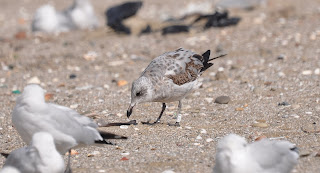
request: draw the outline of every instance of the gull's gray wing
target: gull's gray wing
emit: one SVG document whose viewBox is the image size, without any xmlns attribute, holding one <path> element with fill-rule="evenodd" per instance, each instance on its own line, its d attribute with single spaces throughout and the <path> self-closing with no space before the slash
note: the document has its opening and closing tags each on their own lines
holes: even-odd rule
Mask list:
<svg viewBox="0 0 320 173">
<path fill-rule="evenodd" d="M 172 80 L 174 84 L 178 85 L 182 85 L 196 80 L 201 73 L 201 69 L 204 67 L 203 62 L 204 58 L 200 55 L 194 53 L 194 52 L 181 48 L 174 51 L 165 53 L 156 58 L 150 63 L 141 76 L 150 76 L 154 79 L 158 81 L 159 80 L 168 79 Z"/>
<path fill-rule="evenodd" d="M 99 133 L 96 129 L 98 127 L 96 123 L 88 117 L 81 115 L 72 109 L 54 104 L 48 104 L 48 108 L 45 112 L 41 113 L 43 114 L 43 118 L 47 120 L 47 122 L 51 124 L 54 128 L 66 134 L 71 136 L 79 143 L 86 144 L 90 144 L 94 143 L 95 140 L 102 140 L 102 139 Z"/>
</svg>

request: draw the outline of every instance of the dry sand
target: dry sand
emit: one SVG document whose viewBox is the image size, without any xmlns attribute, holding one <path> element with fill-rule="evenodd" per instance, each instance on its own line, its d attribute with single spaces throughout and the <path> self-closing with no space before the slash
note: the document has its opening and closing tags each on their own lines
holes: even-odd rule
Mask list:
<svg viewBox="0 0 320 173">
<path fill-rule="evenodd" d="M 102 27 L 94 31 L 76 31 L 55 36 L 34 37 L 30 32 L 30 20 L 35 9 L 47 1 L 41 0 L 34 1 L 28 0 L 0 1 L 0 59 L 2 66 L 0 70 L 0 146 L 1 152 L 9 152 L 25 145 L 11 124 L 11 113 L 18 95 L 12 93 L 13 89 L 22 91 L 28 80 L 36 76 L 47 91 L 53 95 L 49 102 L 73 107 L 79 112 L 91 116 L 98 122 L 127 122 L 125 113 L 130 101 L 130 86 L 152 59 L 161 54 L 182 47 L 201 53 L 208 49 L 212 49 L 212 54 L 217 55 L 216 50 L 221 49 L 229 54 L 226 58 L 215 60 L 215 65 L 203 75 L 203 86 L 183 101 L 183 115 L 180 127 L 170 127 L 165 124 L 175 122 L 171 115 L 176 111 L 177 103 L 170 103 L 161 124 L 154 126 L 142 125 L 130 126 L 126 129 L 117 127 L 102 128 L 100 129 L 128 136 L 127 141 L 114 141 L 118 146 L 91 147 L 76 149 L 79 154 L 72 156 L 72 167 L 75 172 L 162 172 L 166 170 L 177 172 L 211 172 L 215 161 L 216 144 L 219 139 L 229 133 L 236 133 L 251 141 L 260 136 L 289 140 L 297 145 L 305 156 L 301 158 L 294 172 L 309 173 L 320 172 L 320 157 L 314 157 L 320 150 L 320 73 L 320 1 L 302 0 L 281 1 L 271 0 L 265 5 L 251 11 L 235 10 L 231 11 L 230 16 L 239 16 L 243 19 L 236 27 L 214 28 L 203 31 L 195 30 L 190 33 L 170 35 L 164 37 L 159 33 L 140 36 L 135 35 L 128 36 L 118 35 L 104 27 L 103 13 L 106 8 L 119 2 L 96 0 L 92 1 L 100 20 Z M 180 16 L 185 5 L 194 1 L 163 1 L 149 0 L 145 4 L 137 16 L 127 22 L 137 28 L 144 28 L 144 21 L 151 21 L 156 28 L 165 16 Z M 161 109 L 161 103 L 147 103 L 136 106 L 131 118 L 138 121 L 155 120 Z M 231 98 L 231 103 L 223 105 L 214 103 L 214 98 L 225 94 Z M 90 51 L 94 51 L 98 56 L 88 61 L 82 56 Z M 72 2 L 58 0 L 53 3 L 61 9 Z M 20 30 L 26 31 L 27 38 L 18 39 L 13 36 Z M 123 86 L 116 85 L 121 79 L 129 83 Z M 278 102 L 288 102 L 291 106 L 278 106 Z M 6 160 L 0 156 L 0 167 Z M 77 78 L 69 79 L 70 74 L 75 74 Z M 219 68 L 224 71 L 217 76 Z"/>
</svg>

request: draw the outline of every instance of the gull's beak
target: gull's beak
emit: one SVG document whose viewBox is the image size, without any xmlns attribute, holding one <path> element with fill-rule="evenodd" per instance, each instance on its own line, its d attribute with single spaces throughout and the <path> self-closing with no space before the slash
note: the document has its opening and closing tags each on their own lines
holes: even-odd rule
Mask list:
<svg viewBox="0 0 320 173">
<path fill-rule="evenodd" d="M 134 109 L 135 104 L 131 104 L 128 109 L 127 112 L 127 118 L 129 118 L 132 113 L 133 107 Z"/>
</svg>

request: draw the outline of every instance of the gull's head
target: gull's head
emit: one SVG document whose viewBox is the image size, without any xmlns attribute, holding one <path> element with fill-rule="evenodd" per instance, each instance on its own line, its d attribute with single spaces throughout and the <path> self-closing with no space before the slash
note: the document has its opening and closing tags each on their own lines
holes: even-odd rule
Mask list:
<svg viewBox="0 0 320 173">
<path fill-rule="evenodd" d="M 30 84 L 25 87 L 23 92 L 21 96 L 23 100 L 24 99 L 31 100 L 38 102 L 42 102 L 46 101 L 44 99 L 44 94 L 45 92 L 39 85 L 35 84 Z"/>
<path fill-rule="evenodd" d="M 136 104 L 152 101 L 152 97 L 153 93 L 152 84 L 150 80 L 146 77 L 140 77 L 132 83 L 131 94 L 131 103 L 127 111 L 127 117 L 129 118 L 132 112 L 133 108 Z"/>
<path fill-rule="evenodd" d="M 228 151 L 229 152 L 233 152 L 239 150 L 244 150 L 247 145 L 247 141 L 243 137 L 233 134 L 229 134 L 219 141 L 218 146 L 217 148 L 218 152 Z"/>
</svg>

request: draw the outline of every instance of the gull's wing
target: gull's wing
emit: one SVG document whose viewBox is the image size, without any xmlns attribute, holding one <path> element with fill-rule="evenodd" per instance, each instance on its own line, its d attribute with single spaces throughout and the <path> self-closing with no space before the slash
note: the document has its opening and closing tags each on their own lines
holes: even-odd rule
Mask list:
<svg viewBox="0 0 320 173">
<path fill-rule="evenodd" d="M 142 76 L 155 76 L 157 80 L 166 79 L 171 79 L 175 85 L 182 85 L 193 81 L 197 79 L 201 73 L 201 70 L 204 66 L 203 62 L 204 58 L 200 55 L 194 53 L 194 52 L 181 48 L 174 51 L 165 53 L 154 59 L 145 70 L 142 74 Z"/>
<path fill-rule="evenodd" d="M 96 123 L 95 123 L 89 118 L 84 116 L 69 108 L 62 106 L 61 106 L 54 104 L 48 104 L 48 109 L 44 112 L 43 113 L 43 118 L 49 123 L 56 129 L 66 134 L 71 136 L 79 143 L 86 144 L 90 144 L 94 143 L 95 140 L 102 140 L 102 139 L 99 133 L 96 129 L 98 127 Z"/>
</svg>

